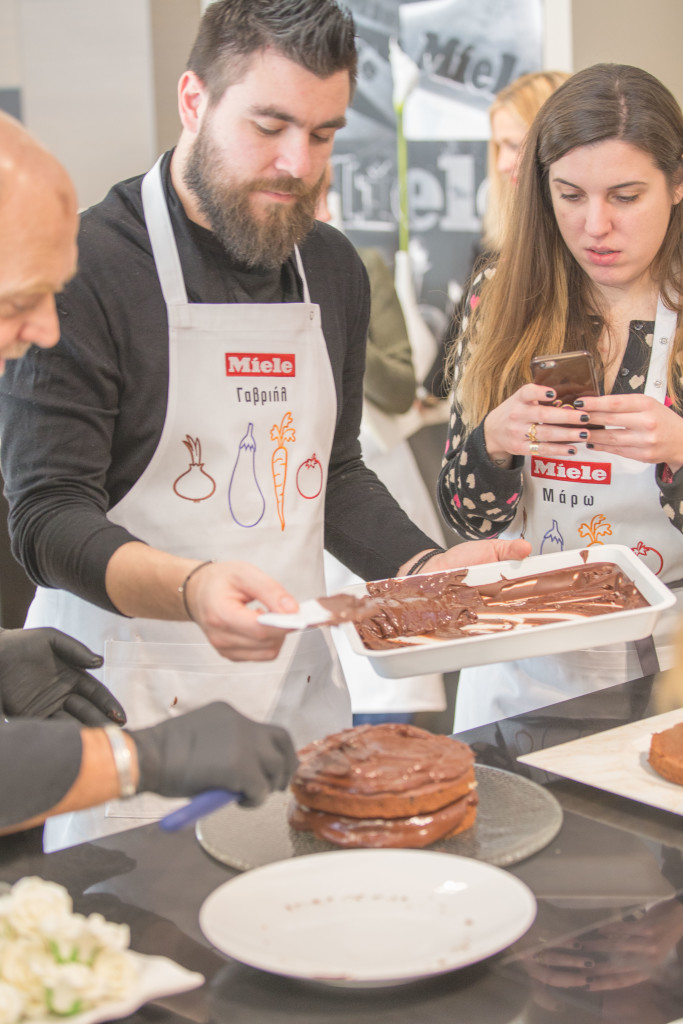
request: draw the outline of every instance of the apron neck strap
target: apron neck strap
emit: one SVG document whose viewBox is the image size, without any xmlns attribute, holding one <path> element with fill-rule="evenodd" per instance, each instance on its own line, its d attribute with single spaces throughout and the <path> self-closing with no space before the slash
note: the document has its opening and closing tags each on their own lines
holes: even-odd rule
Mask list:
<svg viewBox="0 0 683 1024">
<path fill-rule="evenodd" d="M 145 176 L 142 183 L 142 196 L 143 210 L 158 275 L 166 305 L 187 305 L 187 297 L 181 265 L 161 177 L 161 157 Z"/>
<path fill-rule="evenodd" d="M 294 251 L 297 268 L 302 282 L 303 290 L 303 302 L 306 304 L 310 304 L 310 294 L 299 248 L 296 245 Z"/>
<path fill-rule="evenodd" d="M 649 366 L 644 390 L 645 394 L 656 399 L 661 402 L 665 401 L 668 362 L 676 331 L 677 323 L 677 313 L 666 306 L 660 293 L 658 301 Z"/>
<path fill-rule="evenodd" d="M 666 306 L 660 293 L 658 300 L 654 332 L 656 341 L 662 344 L 671 343 L 675 335 L 677 324 L 677 313 Z"/>
</svg>

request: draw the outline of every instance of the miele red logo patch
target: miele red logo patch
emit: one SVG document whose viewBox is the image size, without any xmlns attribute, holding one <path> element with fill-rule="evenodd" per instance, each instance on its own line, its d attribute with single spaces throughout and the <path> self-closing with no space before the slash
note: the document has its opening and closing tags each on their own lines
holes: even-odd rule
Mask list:
<svg viewBox="0 0 683 1024">
<path fill-rule="evenodd" d="M 295 354 L 243 353 L 228 352 L 226 356 L 226 375 L 230 377 L 295 377 Z"/>
<path fill-rule="evenodd" d="M 540 478 L 558 480 L 564 480 L 577 483 L 610 485 L 611 481 L 611 463 L 606 463 L 571 461 L 534 456 L 531 460 L 531 475 Z"/>
</svg>

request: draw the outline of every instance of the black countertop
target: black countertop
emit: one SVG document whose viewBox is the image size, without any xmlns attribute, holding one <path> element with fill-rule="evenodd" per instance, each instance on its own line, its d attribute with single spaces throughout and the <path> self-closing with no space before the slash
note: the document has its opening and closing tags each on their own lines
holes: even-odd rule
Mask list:
<svg viewBox="0 0 683 1024">
<path fill-rule="evenodd" d="M 509 869 L 531 888 L 539 902 L 536 923 L 515 945 L 477 965 L 407 985 L 369 990 L 334 988 L 269 975 L 231 960 L 209 947 L 198 926 L 198 911 L 206 896 L 236 873 L 213 859 L 199 845 L 192 830 L 166 834 L 153 824 L 44 856 L 40 851 L 40 832 L 0 839 L 0 879 L 10 882 L 31 873 L 67 886 L 78 912 L 96 912 L 131 926 L 131 947 L 143 953 L 163 954 L 206 976 L 206 985 L 189 993 L 148 1004 L 127 1020 L 137 1022 L 213 1022 L 231 1024 L 352 1024 L 546 1024 L 589 1024 L 597 1020 L 622 1024 L 668 1024 L 683 1016 L 683 903 L 675 897 L 683 892 L 683 823 L 680 816 L 554 776 L 518 763 L 516 756 L 657 714 L 652 676 L 461 734 L 475 750 L 478 762 L 522 774 L 548 787 L 563 807 L 564 820 L 560 833 L 545 849 Z"/>
</svg>

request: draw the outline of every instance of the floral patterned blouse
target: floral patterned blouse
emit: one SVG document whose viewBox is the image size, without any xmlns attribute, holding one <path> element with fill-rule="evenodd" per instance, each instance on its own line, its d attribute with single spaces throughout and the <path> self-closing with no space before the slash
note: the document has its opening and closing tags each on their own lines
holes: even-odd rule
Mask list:
<svg viewBox="0 0 683 1024">
<path fill-rule="evenodd" d="M 462 537 L 472 539 L 494 537 L 508 529 L 515 518 L 522 495 L 522 469 L 525 458 L 514 455 L 512 466 L 506 469 L 496 466 L 489 457 L 485 447 L 483 421 L 466 437 L 460 411 L 453 395 L 447 441 L 437 488 L 439 505 L 446 522 Z M 627 347 L 612 390 L 612 394 L 635 394 L 644 392 L 654 330 L 654 321 L 633 321 L 630 325 Z M 666 464 L 658 464 L 654 469 L 656 482 L 659 488 L 661 507 L 675 529 L 683 533 L 683 468 L 673 475 Z M 465 354 L 467 339 L 461 335 L 457 352 L 456 371 Z"/>
</svg>

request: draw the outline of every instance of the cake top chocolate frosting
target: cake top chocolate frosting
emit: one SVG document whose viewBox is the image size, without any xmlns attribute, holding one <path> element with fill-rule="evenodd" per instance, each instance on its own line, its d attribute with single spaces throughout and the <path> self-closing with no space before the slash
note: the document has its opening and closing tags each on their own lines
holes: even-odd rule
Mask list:
<svg viewBox="0 0 683 1024">
<path fill-rule="evenodd" d="M 421 787 L 461 779 L 473 770 L 474 754 L 466 744 L 447 736 L 432 733 L 409 724 L 384 723 L 377 725 L 357 726 L 315 741 L 299 751 L 299 765 L 296 775 L 297 782 L 306 788 L 326 786 L 351 793 L 394 794 L 409 792 Z"/>
</svg>

